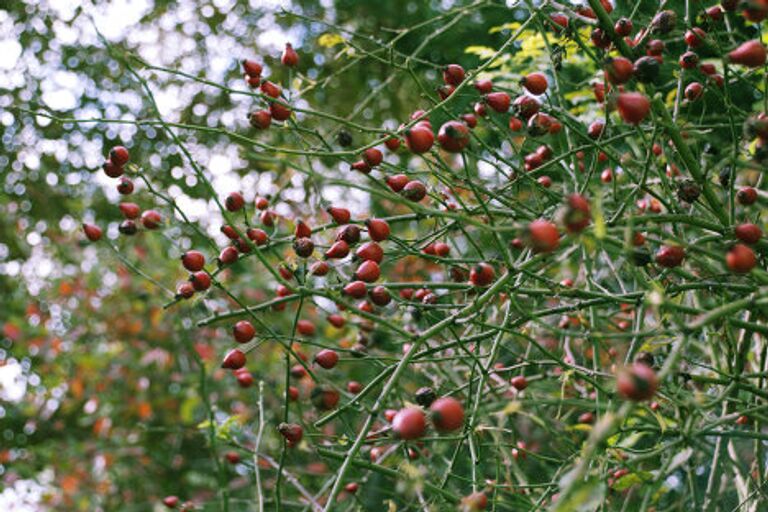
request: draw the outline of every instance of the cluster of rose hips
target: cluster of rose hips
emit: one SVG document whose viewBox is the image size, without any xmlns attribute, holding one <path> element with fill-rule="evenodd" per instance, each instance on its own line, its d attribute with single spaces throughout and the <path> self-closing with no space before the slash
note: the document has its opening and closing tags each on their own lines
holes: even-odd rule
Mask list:
<svg viewBox="0 0 768 512">
<path fill-rule="evenodd" d="M 280 86 L 268 80 L 262 80 L 263 66 L 254 60 L 244 59 L 242 63 L 246 81 L 251 88 L 259 88 L 260 92 L 268 99 L 268 108 L 255 111 L 249 114 L 249 122 L 255 129 L 264 130 L 270 127 L 272 119 L 283 122 L 291 117 L 291 109 L 281 98 L 282 90 Z M 281 59 L 283 65 L 290 68 L 297 66 L 299 61 L 299 56 L 290 43 L 286 43 Z"/>
<path fill-rule="evenodd" d="M 158 229 L 162 223 L 162 216 L 155 210 L 146 210 L 142 212 L 140 207 L 134 202 L 123 202 L 119 204 L 119 208 L 124 218 L 118 228 L 121 234 L 130 236 L 136 234 L 139 228 L 137 219 L 145 229 L 152 230 Z M 111 178 L 121 178 L 116 188 L 121 195 L 131 195 L 135 189 L 133 183 L 128 177 L 124 176 L 125 166 L 129 161 L 130 155 L 127 149 L 122 146 L 115 146 L 110 150 L 108 158 L 102 167 L 107 176 Z M 95 242 L 101 239 L 102 233 L 101 228 L 93 224 L 83 223 L 83 229 L 88 240 Z"/>
</svg>

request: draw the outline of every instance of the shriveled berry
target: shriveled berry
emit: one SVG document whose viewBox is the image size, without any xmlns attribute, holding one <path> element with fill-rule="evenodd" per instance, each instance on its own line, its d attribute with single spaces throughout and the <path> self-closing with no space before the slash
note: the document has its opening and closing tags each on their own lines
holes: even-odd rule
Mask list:
<svg viewBox="0 0 768 512">
<path fill-rule="evenodd" d="M 408 182 L 403 188 L 401 192 L 402 196 L 409 200 L 414 202 L 418 202 L 422 200 L 426 195 L 426 187 L 422 182 L 415 180 Z"/>
<path fill-rule="evenodd" d="M 336 240 L 342 240 L 346 242 L 350 245 L 354 245 L 358 243 L 360 239 L 361 230 L 359 226 L 352 224 L 350 224 L 343 227 L 338 231 L 336 236 Z"/>
<path fill-rule="evenodd" d="M 297 255 L 302 258 L 306 258 L 310 257 L 314 250 L 314 244 L 311 239 L 305 237 L 294 240 L 293 245 L 294 250 Z"/>
<path fill-rule="evenodd" d="M 286 440 L 289 447 L 292 447 L 296 445 L 302 440 L 303 436 L 303 429 L 300 425 L 293 423 L 280 423 L 278 426 L 278 431 Z"/>
<path fill-rule="evenodd" d="M 118 227 L 118 231 L 122 234 L 130 236 L 137 233 L 138 229 L 134 221 L 130 220 L 124 220 Z"/>
<path fill-rule="evenodd" d="M 383 286 L 379 285 L 372 288 L 368 294 L 369 298 L 373 304 L 382 307 L 387 306 L 391 301 L 391 297 L 389 291 Z"/>
<path fill-rule="evenodd" d="M 660 63 L 654 56 L 644 56 L 639 58 L 635 61 L 633 66 L 634 70 L 634 77 L 639 81 L 643 83 L 653 83 L 659 75 L 660 69 Z"/>
</svg>

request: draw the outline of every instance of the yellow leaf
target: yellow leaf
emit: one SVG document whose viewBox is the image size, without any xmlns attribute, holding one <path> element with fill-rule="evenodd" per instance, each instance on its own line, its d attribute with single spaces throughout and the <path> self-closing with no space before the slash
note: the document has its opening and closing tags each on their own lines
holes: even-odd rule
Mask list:
<svg viewBox="0 0 768 512">
<path fill-rule="evenodd" d="M 510 401 L 502 411 L 499 412 L 504 415 L 510 415 L 515 413 L 519 411 L 522 406 L 521 402 L 517 401 Z"/>
<path fill-rule="evenodd" d="M 581 423 L 572 425 L 566 427 L 566 430 L 571 431 L 577 431 L 588 432 L 592 430 L 592 426 L 588 424 L 584 424 Z"/>
<path fill-rule="evenodd" d="M 593 206 L 594 231 L 595 237 L 599 240 L 604 239 L 607 233 L 607 230 L 603 213 L 600 202 L 599 200 L 595 200 Z"/>
<path fill-rule="evenodd" d="M 341 35 L 337 33 L 326 33 L 319 36 L 318 40 L 318 44 L 322 47 L 329 48 L 341 44 L 345 41 Z"/>
<path fill-rule="evenodd" d="M 677 93 L 677 89 L 673 87 L 673 89 L 669 91 L 665 100 L 665 103 L 667 107 L 672 108 L 674 105 L 675 98 Z"/>
<path fill-rule="evenodd" d="M 501 25 L 492 27 L 489 29 L 489 33 L 491 34 L 500 32 L 504 30 L 508 30 L 513 31 L 519 29 L 522 23 L 516 22 L 509 22 Z"/>
<path fill-rule="evenodd" d="M 469 46 L 465 48 L 465 53 L 477 55 L 478 57 L 486 59 L 492 57 L 496 52 L 495 50 L 489 47 L 483 46 Z"/>
</svg>

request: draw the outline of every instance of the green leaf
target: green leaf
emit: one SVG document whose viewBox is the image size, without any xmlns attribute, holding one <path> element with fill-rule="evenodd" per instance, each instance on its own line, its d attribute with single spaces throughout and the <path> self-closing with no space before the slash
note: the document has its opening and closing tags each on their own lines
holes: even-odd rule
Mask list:
<svg viewBox="0 0 768 512">
<path fill-rule="evenodd" d="M 588 479 L 578 483 L 569 496 L 554 503 L 550 510 L 554 512 L 588 512 L 596 510 L 604 501 L 607 489 L 606 483 L 594 475 Z M 572 475 L 569 473 L 564 476 L 560 483 L 562 489 Z"/>
<path fill-rule="evenodd" d="M 653 478 L 653 474 L 646 471 L 639 471 L 641 472 L 629 473 L 620 478 L 613 484 L 612 488 L 619 492 L 627 489 L 635 485 L 638 485 L 650 480 Z"/>
</svg>

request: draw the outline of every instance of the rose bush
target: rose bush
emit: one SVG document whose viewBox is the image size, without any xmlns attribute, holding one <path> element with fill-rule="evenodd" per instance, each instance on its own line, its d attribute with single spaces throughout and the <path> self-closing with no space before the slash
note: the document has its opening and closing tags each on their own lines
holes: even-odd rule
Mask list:
<svg viewBox="0 0 768 512">
<path fill-rule="evenodd" d="M 618 7 L 607 0 L 578 4 L 520 2 L 505 6 L 482 2 L 459 6 L 376 36 L 294 12 L 299 23 L 324 25 L 321 38 L 283 47 L 282 54 L 236 56 L 223 83 L 158 64 L 102 37 L 98 41 L 141 97 L 142 112 L 133 119 L 69 116 L 33 107 L 22 111 L 57 124 L 137 127 L 133 136 L 107 146 L 92 176 L 118 191 L 111 207 L 84 219 L 80 240 L 100 250 L 100 266 L 119 265 L 121 289 L 109 295 L 120 307 L 79 309 L 84 322 L 100 322 L 105 351 L 75 367 L 78 386 L 67 387 L 91 411 L 99 393 L 108 393 L 126 415 L 158 440 L 157 451 L 141 451 L 139 460 L 156 457 L 154 473 L 184 469 L 186 483 L 152 488 L 143 503 L 175 509 L 440 510 L 705 510 L 764 507 L 765 466 L 766 287 L 762 234 L 762 175 L 768 131 L 763 20 L 768 14 L 768 2 L 688 2 L 660 7 L 653 1 Z M 159 105 L 152 78 L 169 77 L 226 96 L 226 108 L 246 110 L 248 115 L 168 120 Z M 323 102 L 324 86 L 348 80 L 346 69 L 380 66 L 389 74 L 357 102 Z M 238 180 L 223 182 L 195 156 L 206 137 L 216 137 L 241 158 Z M 130 455 L 132 435 L 121 438 L 107 409 L 92 426 L 104 467 Z M 433 46 L 449 42 L 454 29 L 499 36 L 495 46 L 469 45 L 453 61 L 434 59 Z M 141 138 L 158 136 L 173 150 L 174 170 L 202 200 L 192 207 Z M 125 477 L 103 479 L 93 492 L 106 495 L 119 480 L 123 499 L 139 502 L 125 483 L 143 477 L 120 464 Z M 86 305 L 91 291 L 67 283 L 67 293 L 51 294 L 58 301 L 77 293 Z M 110 359 L 127 344 L 140 366 Z M 35 361 L 59 371 L 56 361 Z M 390 95 L 403 107 L 390 109 Z"/>
</svg>

